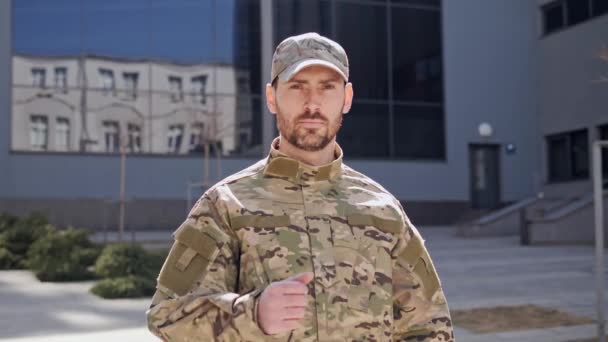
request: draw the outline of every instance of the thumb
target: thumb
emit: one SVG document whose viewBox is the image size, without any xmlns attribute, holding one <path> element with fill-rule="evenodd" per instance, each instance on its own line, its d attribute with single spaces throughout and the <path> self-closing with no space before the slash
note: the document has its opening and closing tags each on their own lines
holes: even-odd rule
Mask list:
<svg viewBox="0 0 608 342">
<path fill-rule="evenodd" d="M 286 280 L 296 281 L 305 285 L 309 283 L 314 277 L 314 273 L 312 272 L 302 272 L 304 273 L 300 273 L 289 278 Z"/>
</svg>

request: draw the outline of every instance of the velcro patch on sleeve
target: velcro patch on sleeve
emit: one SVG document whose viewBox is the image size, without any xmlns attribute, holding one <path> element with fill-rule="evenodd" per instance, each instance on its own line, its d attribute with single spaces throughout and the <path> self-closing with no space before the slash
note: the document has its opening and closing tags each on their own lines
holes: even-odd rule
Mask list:
<svg viewBox="0 0 608 342">
<path fill-rule="evenodd" d="M 175 241 L 171 250 L 161 270 L 158 280 L 159 284 L 165 287 L 180 296 L 184 295 L 190 291 L 197 279 L 202 279 L 207 271 L 210 264 L 214 261 L 225 241 L 217 241 L 215 237 L 205 231 L 196 228 L 188 224 L 184 224 L 175 232 Z M 214 229 L 210 226 L 205 228 Z"/>
</svg>

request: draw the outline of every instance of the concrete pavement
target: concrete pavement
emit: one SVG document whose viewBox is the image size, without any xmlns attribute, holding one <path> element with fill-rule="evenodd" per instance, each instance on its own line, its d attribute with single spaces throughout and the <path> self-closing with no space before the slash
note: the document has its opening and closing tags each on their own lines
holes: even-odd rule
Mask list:
<svg viewBox="0 0 608 342">
<path fill-rule="evenodd" d="M 595 278 L 593 273 L 594 255 L 592 246 L 560 246 L 526 247 L 519 246 L 517 237 L 466 239 L 455 237 L 453 227 L 434 227 L 421 230 L 441 278 L 451 310 L 507 305 L 534 304 L 557 309 L 591 318 L 595 318 Z M 144 312 L 149 304 L 149 299 L 104 300 L 87 293 L 92 282 L 66 283 L 40 283 L 28 271 L 0 271 L 0 341 L 38 342 L 105 341 L 109 340 L 139 342 L 156 340 L 145 328 Z M 580 326 L 486 334 L 476 334 L 456 326 L 455 334 L 457 342 L 523 342 L 568 341 L 595 336 L 595 325 Z"/>
</svg>

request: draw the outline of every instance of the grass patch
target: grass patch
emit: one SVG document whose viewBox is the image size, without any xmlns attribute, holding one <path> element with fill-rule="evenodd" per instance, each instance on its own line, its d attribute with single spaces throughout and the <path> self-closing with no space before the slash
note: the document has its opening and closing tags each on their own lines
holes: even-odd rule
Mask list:
<svg viewBox="0 0 608 342">
<path fill-rule="evenodd" d="M 587 324 L 595 323 L 592 319 L 573 315 L 559 310 L 531 305 L 523 305 L 521 306 L 503 306 L 487 308 L 479 308 L 464 310 L 455 310 L 451 312 L 451 316 L 455 325 L 476 333 L 490 333 L 511 331 L 540 329 Z"/>
</svg>

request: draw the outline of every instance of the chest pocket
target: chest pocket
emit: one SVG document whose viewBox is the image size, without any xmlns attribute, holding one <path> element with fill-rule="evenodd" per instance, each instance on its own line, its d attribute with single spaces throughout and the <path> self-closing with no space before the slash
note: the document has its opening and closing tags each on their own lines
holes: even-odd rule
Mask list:
<svg viewBox="0 0 608 342">
<path fill-rule="evenodd" d="M 289 249 L 290 244 L 297 244 L 298 234 L 290 234 L 290 218 L 286 215 L 244 215 L 232 218 L 232 228 L 236 230 L 241 240 L 241 278 L 245 287 L 259 288 L 272 282 L 287 278 L 292 274 L 290 264 L 296 251 Z"/>
<path fill-rule="evenodd" d="M 373 215 L 359 214 L 347 215 L 346 222 L 332 221 L 332 230 L 337 277 L 341 283 L 340 296 L 345 296 L 341 299 L 350 308 L 361 311 L 370 311 L 379 316 L 382 311 L 391 305 L 392 291 L 392 261 L 390 253 L 396 242 L 396 237 L 400 231 L 400 222 L 381 218 Z"/>
</svg>

